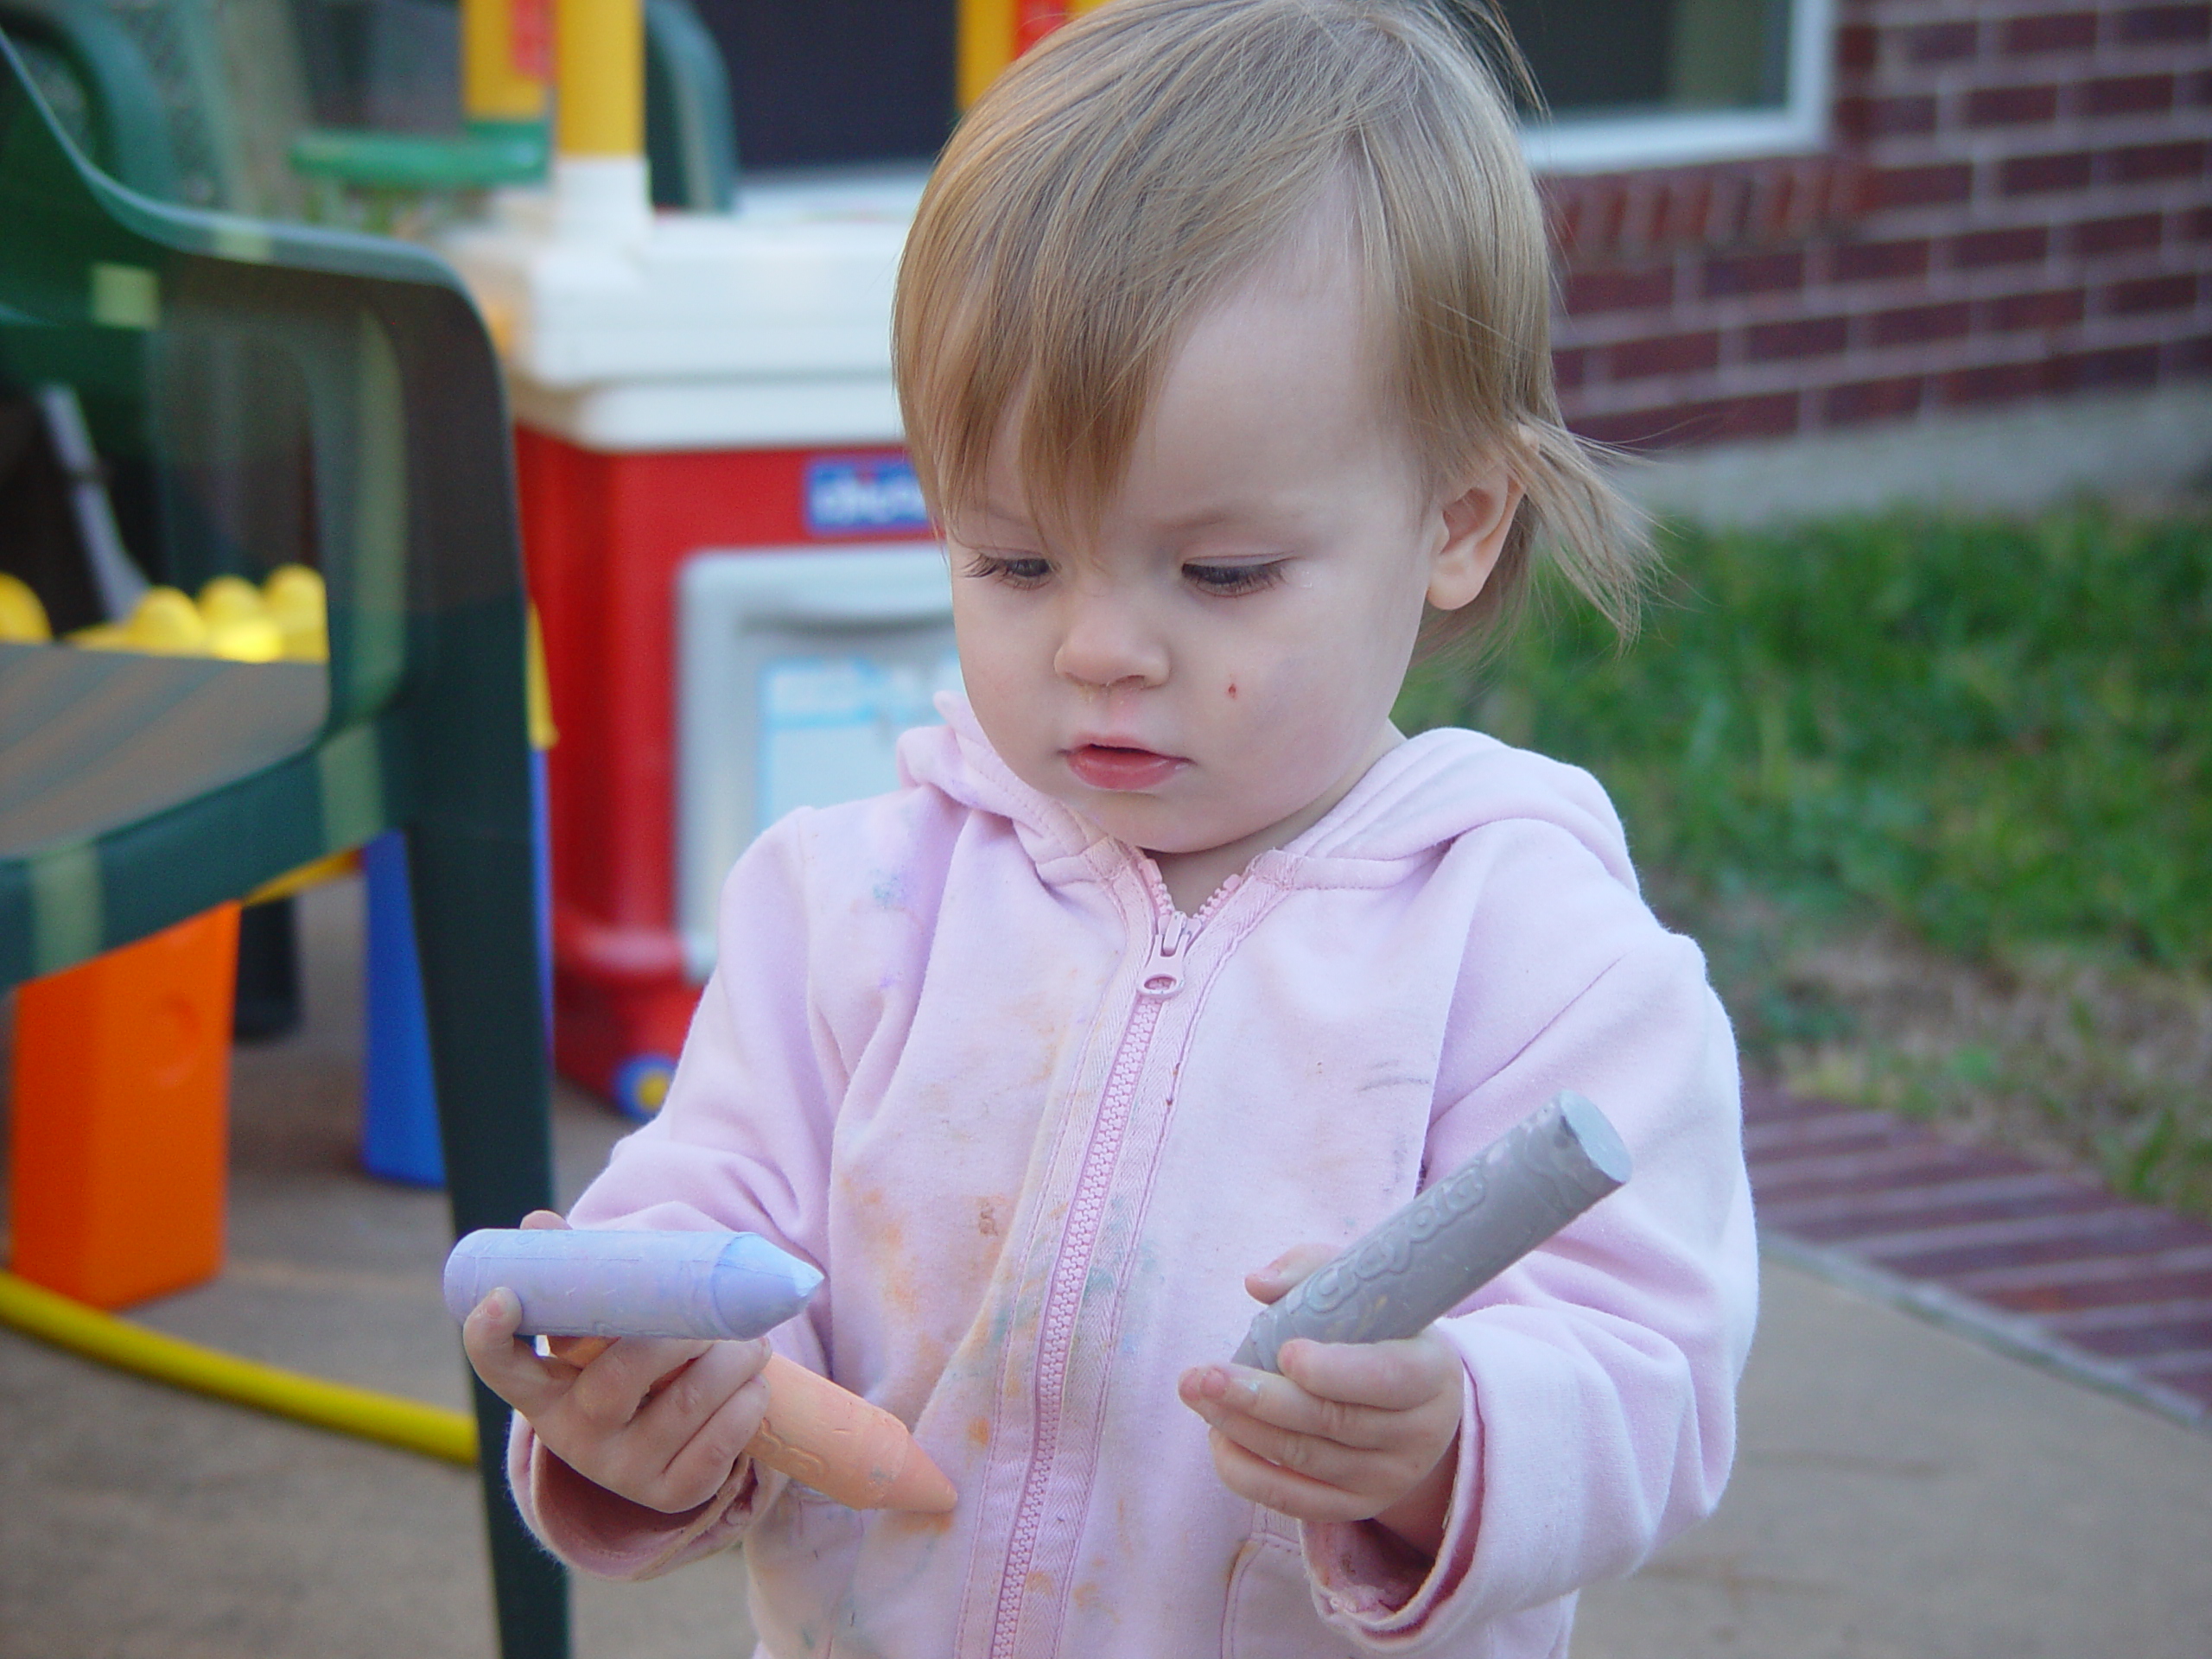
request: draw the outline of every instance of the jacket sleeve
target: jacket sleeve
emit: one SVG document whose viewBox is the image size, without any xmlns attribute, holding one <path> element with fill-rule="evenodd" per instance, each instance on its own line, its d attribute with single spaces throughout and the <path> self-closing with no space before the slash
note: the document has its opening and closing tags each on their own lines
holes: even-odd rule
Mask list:
<svg viewBox="0 0 2212 1659">
<path fill-rule="evenodd" d="M 1309 1575 L 1321 1616 L 1366 1652 L 1485 1654 L 1507 1624 L 1548 1618 L 1563 1630 L 1579 1586 L 1630 1573 L 1660 1544 L 1713 1510 L 1733 1460 L 1735 1389 L 1756 1320 L 1757 1262 L 1732 1035 L 1693 943 L 1662 931 L 1627 890 L 1600 881 L 1588 916 L 1551 917 L 1552 963 L 1509 970 L 1552 988 L 1532 1004 L 1529 984 L 1464 984 L 1463 1091 L 1431 1123 L 1427 1172 L 1442 1177 L 1560 1088 L 1573 1087 L 1598 1103 L 1621 1131 L 1635 1163 L 1631 1180 L 1438 1324 L 1465 1362 L 1463 1427 L 1447 1533 L 1433 1564 L 1414 1559 L 1370 1524 L 1305 1527 Z"/>
<path fill-rule="evenodd" d="M 816 991 L 807 904 L 804 814 L 766 833 L 733 870 L 721 898 L 719 963 L 704 989 L 661 1113 L 620 1143 L 569 1214 L 575 1226 L 753 1231 L 825 1270 L 824 1216 L 832 1120 L 844 1089 L 846 1046 Z M 648 1579 L 734 1542 L 780 1493 L 785 1478 L 741 1459 L 721 1490 L 699 1509 L 671 1516 L 635 1504 L 590 1482 L 552 1455 L 518 1414 L 512 1423 L 507 1467 L 520 1513 L 545 1547 L 573 1567 L 604 1577 Z M 772 1336 L 778 1351 L 817 1372 L 827 1370 L 819 1331 L 827 1328 L 827 1286 L 804 1314 Z"/>
</svg>

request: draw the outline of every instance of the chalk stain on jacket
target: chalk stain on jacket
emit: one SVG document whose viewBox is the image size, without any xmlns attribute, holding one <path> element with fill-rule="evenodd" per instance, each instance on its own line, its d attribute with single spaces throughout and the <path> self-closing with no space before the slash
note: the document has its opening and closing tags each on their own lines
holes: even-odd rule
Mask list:
<svg viewBox="0 0 2212 1659">
<path fill-rule="evenodd" d="M 860 1627 L 858 1606 L 849 1598 L 838 1609 L 837 1628 L 823 1650 L 825 1659 L 882 1659 L 883 1649 L 880 1644 L 866 1635 Z"/>
<path fill-rule="evenodd" d="M 913 1275 L 913 1260 L 907 1243 L 905 1223 L 893 1213 L 883 1188 L 846 1184 L 855 1210 L 869 1217 L 861 1233 L 868 1261 L 867 1268 L 876 1298 L 910 1327 L 918 1323 L 925 1302 Z"/>
<path fill-rule="evenodd" d="M 1033 1058 L 1026 1071 L 1008 1075 L 1012 1090 L 1046 1091 L 1061 1068 L 1065 1050 L 1077 1033 L 1071 1031 L 1065 1014 L 1070 998 L 1065 990 L 1039 986 L 1014 1002 L 990 1011 L 986 1029 L 995 1070 L 1010 1055 L 1026 1053 Z"/>
<path fill-rule="evenodd" d="M 876 1524 L 886 1535 L 932 1544 L 950 1534 L 953 1518 L 950 1512 L 927 1513 L 891 1510 L 883 1512 Z M 923 1568 L 917 1562 L 912 1571 L 918 1574 Z"/>
<path fill-rule="evenodd" d="M 952 1355 L 951 1344 L 932 1332 L 918 1329 L 910 1338 L 904 1351 L 895 1357 L 889 1379 L 893 1385 L 878 1402 L 913 1427 L 925 1402 L 938 1389 L 950 1368 Z"/>
<path fill-rule="evenodd" d="M 1160 1251 L 1151 1230 L 1141 1230 L 1135 1243 L 1123 1259 L 1119 1286 L 1124 1308 L 1116 1323 L 1116 1351 L 1125 1356 L 1139 1353 L 1157 1337 L 1148 1328 L 1151 1323 L 1150 1310 L 1170 1288 L 1169 1274 L 1162 1262 Z"/>
<path fill-rule="evenodd" d="M 1433 1075 L 1385 1071 L 1357 1085 L 1356 1093 L 1363 1094 L 1402 1089 L 1423 1093 L 1433 1093 L 1435 1081 Z"/>
</svg>

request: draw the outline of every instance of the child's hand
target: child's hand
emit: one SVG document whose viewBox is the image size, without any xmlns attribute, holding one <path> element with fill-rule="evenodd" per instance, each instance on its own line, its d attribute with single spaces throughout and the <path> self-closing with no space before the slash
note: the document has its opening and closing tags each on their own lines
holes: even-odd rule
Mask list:
<svg viewBox="0 0 2212 1659">
<path fill-rule="evenodd" d="M 1370 1344 L 1324 1344 L 1300 1338 L 1283 1344 L 1278 1376 L 1230 1363 L 1194 1366 L 1179 1380 L 1179 1396 L 1210 1425 L 1213 1461 L 1223 1482 L 1238 1495 L 1299 1520 L 1341 1522 L 1372 1519 L 1427 1555 L 1433 1556 L 1441 1543 L 1450 1504 L 1463 1395 L 1460 1357 L 1432 1330 L 1411 1338 Z M 1333 1253 L 1306 1246 L 1246 1279 L 1247 1288 L 1260 1302 L 1273 1303 Z"/>
<path fill-rule="evenodd" d="M 767 1387 L 757 1378 L 770 1353 L 768 1343 L 671 1338 L 551 1339 L 566 1357 L 541 1357 L 530 1339 L 517 1337 L 521 1305 L 512 1291 L 501 1287 L 471 1312 L 463 1325 L 464 1347 L 480 1378 L 527 1420 L 549 1450 L 591 1481 L 643 1506 L 677 1514 L 706 1501 L 721 1487 L 761 1422 L 768 1404 Z M 525 1229 L 567 1225 L 563 1218 L 542 1210 L 523 1219 Z"/>
</svg>

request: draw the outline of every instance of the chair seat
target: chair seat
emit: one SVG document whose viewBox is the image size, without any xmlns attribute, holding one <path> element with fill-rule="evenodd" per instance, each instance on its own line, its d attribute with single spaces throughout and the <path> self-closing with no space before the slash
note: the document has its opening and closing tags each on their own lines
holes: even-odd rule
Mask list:
<svg viewBox="0 0 2212 1659">
<path fill-rule="evenodd" d="M 0 645 L 0 858 L 20 857 L 43 848 L 88 839 L 206 794 L 309 747 L 320 732 L 327 706 L 327 673 L 320 664 L 247 664 L 35 645 Z"/>
</svg>

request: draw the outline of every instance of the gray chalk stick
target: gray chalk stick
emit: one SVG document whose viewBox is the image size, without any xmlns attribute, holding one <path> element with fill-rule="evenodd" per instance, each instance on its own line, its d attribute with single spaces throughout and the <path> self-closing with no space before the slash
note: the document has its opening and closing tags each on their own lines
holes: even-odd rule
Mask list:
<svg viewBox="0 0 2212 1659">
<path fill-rule="evenodd" d="M 446 1263 L 442 1288 L 448 1310 L 460 1320 L 496 1287 L 509 1287 L 522 1302 L 522 1334 L 747 1338 L 760 1335 L 797 1314 L 823 1282 L 820 1271 L 753 1234 L 722 1232 L 547 1229 L 480 1230 L 459 1241 Z"/>
<path fill-rule="evenodd" d="M 1594 1103 L 1565 1090 L 1491 1146 L 1424 1192 L 1255 1317 L 1235 1362 L 1274 1372 L 1281 1345 L 1297 1336 L 1332 1343 L 1376 1342 L 1414 1335 L 1629 1179 L 1631 1160 L 1615 1130 Z"/>
</svg>

